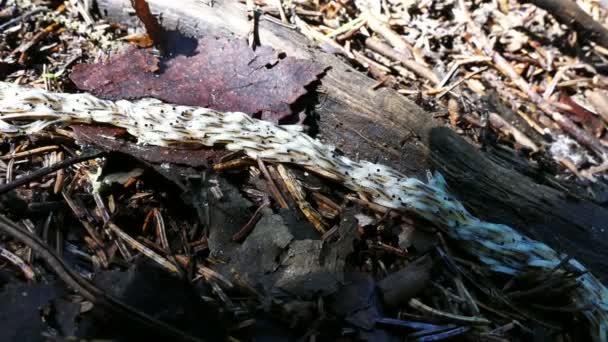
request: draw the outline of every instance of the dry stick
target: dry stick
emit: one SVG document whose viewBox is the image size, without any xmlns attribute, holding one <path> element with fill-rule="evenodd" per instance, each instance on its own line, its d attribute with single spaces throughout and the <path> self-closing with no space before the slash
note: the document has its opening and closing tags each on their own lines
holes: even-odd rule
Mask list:
<svg viewBox="0 0 608 342">
<path fill-rule="evenodd" d="M 406 58 L 409 59 L 413 58 L 412 52 L 413 48 L 402 36 L 398 34 L 390 28 L 387 24 L 383 22 L 368 10 L 363 10 L 361 16 L 366 20 L 369 27 L 375 32 L 379 34 L 388 41 L 390 45 Z"/>
<path fill-rule="evenodd" d="M 248 41 L 249 45 L 253 50 L 255 47 L 260 45 L 257 27 L 258 27 L 258 14 L 256 11 L 256 6 L 253 0 L 246 0 L 246 4 L 248 9 L 247 14 L 248 12 L 248 19 L 250 22 L 250 30 L 248 34 Z"/>
<path fill-rule="evenodd" d="M 54 183 L 53 192 L 55 194 L 59 194 L 61 191 L 63 187 L 65 179 L 65 173 L 64 169 L 61 169 L 57 171 L 56 176 L 55 185 Z M 64 159 L 64 154 L 61 150 L 57 155 L 57 159 L 54 164 L 56 164 L 63 161 Z"/>
<path fill-rule="evenodd" d="M 31 182 L 44 176 L 77 163 L 101 157 L 105 155 L 105 152 L 97 152 L 95 153 L 89 154 L 69 159 L 45 168 L 40 169 L 28 175 L 22 177 L 10 183 L 6 184 L 0 186 L 0 194 L 5 193 L 18 187 Z"/>
<path fill-rule="evenodd" d="M 262 210 L 267 207 L 268 207 L 269 203 L 265 201 L 258 207 L 248 222 L 236 233 L 232 236 L 232 240 L 236 242 L 242 241 L 253 229 L 255 225 L 261 216 Z"/>
<path fill-rule="evenodd" d="M 430 81 L 434 86 L 440 84 L 440 79 L 432 70 L 401 53 L 400 53 L 387 44 L 373 38 L 367 38 L 365 41 L 366 47 L 389 58 L 402 64 L 406 68 L 416 74 Z"/>
<path fill-rule="evenodd" d="M 266 179 L 271 193 L 274 198 L 282 209 L 285 209 L 289 207 L 286 201 L 278 189 L 273 179 L 270 175 L 262 159 L 257 159 L 259 168 L 262 173 Z"/>
<path fill-rule="evenodd" d="M 68 267 L 66 263 L 60 258 L 37 236 L 30 234 L 4 216 L 0 214 L 0 230 L 16 239 L 32 249 L 57 275 L 61 279 L 71 288 L 75 290 L 89 301 L 121 316 L 143 325 L 147 328 L 182 341 L 201 341 L 201 339 L 188 335 L 181 331 L 136 309 L 131 307 L 119 300 L 108 295 L 85 279 Z"/>
<path fill-rule="evenodd" d="M 513 81 L 521 91 L 525 92 L 536 105 L 543 111 L 552 117 L 553 120 L 565 131 L 574 137 L 578 142 L 587 147 L 594 152 L 605 161 L 607 154 L 606 148 L 593 136 L 584 130 L 578 127 L 569 119 L 554 109 L 554 106 L 539 95 L 532 88 L 513 68 L 508 61 L 493 49 L 488 39 L 479 27 L 475 23 L 472 19 L 463 0 L 459 0 L 460 6 L 462 11 L 465 16 L 469 26 L 477 39 L 473 40 L 477 47 L 487 55 L 492 58 L 496 68 L 502 73 Z"/>
<path fill-rule="evenodd" d="M 36 14 L 47 11 L 49 10 L 45 7 L 39 7 L 31 10 L 6 22 L 1 25 L 0 26 L 0 31 L 1 31 L 22 20 L 24 20 L 33 15 Z"/>
<path fill-rule="evenodd" d="M 457 323 L 464 324 L 469 324 L 484 325 L 489 324 L 492 322 L 482 317 L 469 316 L 465 316 L 453 314 L 441 311 L 430 307 L 424 304 L 418 300 L 414 298 L 409 300 L 409 304 L 412 308 L 416 309 L 433 316 Z"/>
<path fill-rule="evenodd" d="M 282 5 L 282 1 L 280 0 L 273 0 L 272 3 L 276 6 L 280 16 L 281 20 L 281 22 L 285 24 L 289 24 L 289 20 L 288 20 Z"/>
<path fill-rule="evenodd" d="M 499 81 L 498 76 L 494 73 L 487 72 L 483 74 L 484 80 L 490 84 L 496 91 L 500 96 L 508 100 L 511 105 L 512 111 L 516 113 L 531 127 L 535 130 L 538 134 L 543 135 L 546 133 L 543 127 L 542 127 L 526 113 L 522 111 L 517 109 L 515 104 L 518 103 L 518 99 L 516 95 L 509 91 L 509 88 L 504 87 L 504 85 Z M 547 120 L 551 120 L 542 113 L 538 113 L 543 117 L 540 118 L 544 118 Z"/>
<path fill-rule="evenodd" d="M 208 281 L 213 282 L 221 283 L 225 289 L 231 289 L 235 286 L 231 281 L 219 273 L 208 267 L 201 265 L 197 265 L 197 272 L 204 278 Z"/>
<path fill-rule="evenodd" d="M 458 69 L 464 65 L 474 63 L 486 63 L 491 61 L 491 58 L 487 57 L 477 56 L 471 56 L 473 57 L 466 58 L 455 62 L 451 68 L 441 81 L 437 86 L 439 89 L 435 91 L 440 93 L 440 90 L 446 86 L 448 81 L 452 78 Z"/>
<path fill-rule="evenodd" d="M 359 30 L 367 24 L 366 20 L 360 16 L 344 24 L 330 33 L 326 35 L 329 38 L 333 38 L 339 41 L 344 41 L 346 38 L 351 36 L 358 32 Z"/>
<path fill-rule="evenodd" d="M 19 268 L 27 279 L 31 281 L 36 279 L 36 274 L 32 268 L 23 260 L 18 256 L 1 246 L 0 247 L 0 257 L 3 257 Z"/>
<path fill-rule="evenodd" d="M 59 149 L 59 145 L 51 145 L 49 146 L 45 146 L 13 154 L 6 154 L 0 157 L 0 160 L 6 160 L 32 156 L 38 154 L 46 152 L 53 151 Z"/>
<path fill-rule="evenodd" d="M 131 0 L 131 4 L 137 15 L 144 25 L 147 33 L 151 38 L 154 44 L 163 55 L 167 53 L 167 35 L 164 29 L 158 22 L 154 16 L 151 12 L 149 6 L 145 0 Z"/>
<path fill-rule="evenodd" d="M 317 31 L 296 15 L 292 15 L 296 25 L 302 34 L 308 38 L 321 44 L 325 44 L 329 47 L 336 50 L 344 56 L 350 59 L 354 59 L 353 54 L 347 49 L 336 42 L 332 39 L 328 38 L 323 34 Z"/>
<path fill-rule="evenodd" d="M 444 96 L 462 83 L 470 79 L 475 76 L 484 72 L 488 69 L 486 66 L 475 71 L 468 73 L 463 77 L 456 81 L 450 85 L 436 89 L 441 92 L 436 96 L 437 100 Z M 428 91 L 429 95 L 432 95 L 433 91 L 431 90 L 432 91 Z"/>
<path fill-rule="evenodd" d="M 167 236 L 166 231 L 164 220 L 160 211 L 157 207 L 153 209 L 153 214 L 155 219 L 157 228 L 156 231 L 160 241 L 160 244 L 164 252 L 168 253 L 170 256 L 171 252 L 170 247 Z"/>
<path fill-rule="evenodd" d="M 180 274 L 180 270 L 173 264 L 168 260 L 144 245 L 130 236 L 113 223 L 108 221 L 107 227 L 118 237 L 126 242 L 132 247 L 159 264 L 161 266 L 173 273 Z"/>
<path fill-rule="evenodd" d="M 305 195 L 302 189 L 297 183 L 295 176 L 281 164 L 278 164 L 277 170 L 288 190 L 294 199 L 301 211 L 319 233 L 322 235 L 327 231 L 327 225 L 321 216 L 305 199 Z"/>
<path fill-rule="evenodd" d="M 58 27 L 58 23 L 52 23 L 36 34 L 28 41 L 21 45 L 10 54 L 21 53 L 18 61 L 20 64 L 24 64 L 26 60 L 26 52 L 45 37 L 54 31 Z"/>
<path fill-rule="evenodd" d="M 527 2 L 545 10 L 551 14 L 560 22 L 568 26 L 572 26 L 580 32 L 585 34 L 589 34 L 592 40 L 604 47 L 608 48 L 608 30 L 600 23 L 596 21 L 573 1 L 569 0 L 522 0 L 522 2 Z"/>
<path fill-rule="evenodd" d="M 506 135 L 511 136 L 515 141 L 517 143 L 530 149 L 534 152 L 538 152 L 539 148 L 535 143 L 522 132 L 499 115 L 493 112 L 489 114 L 489 121 L 492 127 L 498 130 L 502 133 Z"/>
<path fill-rule="evenodd" d="M 253 165 L 252 160 L 247 158 L 237 158 L 239 159 L 228 160 L 230 161 L 221 162 L 217 163 L 212 166 L 212 170 L 215 172 L 222 172 L 231 170 L 238 169 Z"/>
</svg>

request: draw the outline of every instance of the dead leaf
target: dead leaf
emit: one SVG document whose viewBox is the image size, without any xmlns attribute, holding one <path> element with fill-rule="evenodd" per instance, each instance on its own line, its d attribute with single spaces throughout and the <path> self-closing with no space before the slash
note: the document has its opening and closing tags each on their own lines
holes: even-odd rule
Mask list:
<svg viewBox="0 0 608 342">
<path fill-rule="evenodd" d="M 600 90 L 596 90 L 592 91 L 588 89 L 585 93 L 585 96 L 597 112 L 602 118 L 604 122 L 608 123 L 608 94 L 604 91 Z"/>
<path fill-rule="evenodd" d="M 120 40 L 124 40 L 135 45 L 139 47 L 146 48 L 152 47 L 154 43 L 148 34 L 136 33 L 135 34 L 131 34 L 120 38 Z"/>
<path fill-rule="evenodd" d="M 292 110 L 293 104 L 303 95 L 307 93 L 306 86 L 315 81 L 324 70 L 322 66 L 312 61 L 289 57 L 281 58 L 277 52 L 269 47 L 258 47 L 255 51 L 250 48 L 245 40 L 206 37 L 200 40 L 194 56 L 180 56 L 160 60 L 149 51 L 130 47 L 122 54 L 101 63 L 75 65 L 70 77 L 79 89 L 90 92 L 100 97 L 112 100 L 130 98 L 152 97 L 171 103 L 207 107 L 222 111 L 241 111 L 274 122 L 295 119 L 291 115 L 298 116 Z"/>
<path fill-rule="evenodd" d="M 567 115 L 571 117 L 572 120 L 580 123 L 588 130 L 597 137 L 601 136 L 604 129 L 604 125 L 602 121 L 595 115 L 587 109 L 582 106 L 575 101 L 573 98 L 562 93 L 559 100 L 560 103 L 568 105 L 570 108 L 570 110 L 559 110 Z"/>
</svg>

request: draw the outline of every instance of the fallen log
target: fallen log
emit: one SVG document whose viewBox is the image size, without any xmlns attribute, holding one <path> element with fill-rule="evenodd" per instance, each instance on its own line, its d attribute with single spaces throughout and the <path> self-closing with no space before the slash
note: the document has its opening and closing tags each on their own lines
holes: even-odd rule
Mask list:
<svg viewBox="0 0 608 342">
<path fill-rule="evenodd" d="M 511 225 L 527 235 L 574 257 L 585 264 L 604 282 L 608 281 L 608 231 L 604 228 L 608 218 L 608 209 L 585 199 L 574 198 L 567 193 L 536 182 L 520 173 L 496 164 L 462 138 L 445 128 L 427 112 L 396 92 L 389 89 L 371 90 L 376 82 L 355 70 L 339 58 L 311 47 L 312 43 L 293 29 L 265 19 L 262 14 L 259 25 L 259 37 L 262 44 L 271 46 L 292 56 L 314 60 L 330 68 L 322 80 L 321 93 L 317 109 L 319 138 L 340 148 L 347 156 L 389 165 L 410 176 L 423 177 L 427 169 L 435 169 L 444 174 L 451 189 L 476 215 L 489 221 Z M 248 36 L 247 7 L 235 1 L 212 2 L 208 4 L 193 0 L 176 1 L 148 0 L 153 13 L 160 13 L 164 26 L 194 36 L 223 35 Z M 123 11 L 130 6 L 129 0 L 97 0 L 100 12 L 115 20 L 137 20 Z"/>
</svg>

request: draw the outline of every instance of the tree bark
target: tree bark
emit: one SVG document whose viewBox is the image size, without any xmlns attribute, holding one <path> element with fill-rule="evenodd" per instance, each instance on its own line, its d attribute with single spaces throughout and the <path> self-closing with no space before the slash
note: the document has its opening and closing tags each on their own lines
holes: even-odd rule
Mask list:
<svg viewBox="0 0 608 342">
<path fill-rule="evenodd" d="M 323 78 L 317 107 L 319 138 L 338 147 L 351 158 L 364 159 L 389 165 L 410 176 L 423 177 L 427 169 L 436 169 L 445 176 L 452 191 L 471 210 L 481 218 L 493 222 L 511 225 L 526 234 L 574 257 L 588 266 L 594 274 L 604 281 L 608 281 L 608 232 L 605 228 L 608 221 L 608 209 L 585 199 L 576 199 L 564 192 L 535 182 L 522 174 L 494 163 L 466 141 L 433 119 L 432 115 L 393 90 L 387 89 L 371 90 L 377 82 L 354 69 L 339 58 L 310 46 L 314 44 L 292 29 L 267 20 L 262 15 L 259 25 L 260 42 L 292 56 L 314 60 L 330 68 Z M 209 35 L 246 37 L 250 26 L 247 21 L 247 8 L 233 0 L 217 1 L 211 6 L 197 0 L 166 1 L 162 0 L 147 0 L 152 11 L 161 15 L 163 26 L 197 37 Z M 100 11 L 114 20 L 136 20 L 122 9 L 130 7 L 129 0 L 97 0 Z"/>
</svg>

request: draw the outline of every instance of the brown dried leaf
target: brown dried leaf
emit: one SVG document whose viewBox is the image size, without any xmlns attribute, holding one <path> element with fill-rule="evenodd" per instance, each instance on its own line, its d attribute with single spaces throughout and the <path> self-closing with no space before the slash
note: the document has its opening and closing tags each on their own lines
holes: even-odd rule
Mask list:
<svg viewBox="0 0 608 342">
<path fill-rule="evenodd" d="M 154 43 L 151 38 L 148 34 L 136 33 L 121 38 L 121 40 L 125 40 L 129 42 L 130 43 L 142 48 L 147 48 L 151 47 L 155 44 Z"/>
<path fill-rule="evenodd" d="M 585 128 L 597 137 L 601 135 L 604 129 L 604 125 L 602 121 L 595 115 L 587 109 L 582 106 L 575 101 L 573 98 L 562 93 L 559 100 L 560 103 L 568 105 L 570 108 L 570 110 L 559 110 L 570 117 L 573 121 L 578 122 Z"/>
<path fill-rule="evenodd" d="M 286 57 L 281 59 L 276 51 L 268 47 L 260 47 L 254 51 L 248 46 L 245 40 L 207 37 L 199 40 L 196 54 L 189 56 L 180 55 L 170 59 L 157 59 L 151 52 L 130 47 L 125 53 L 111 58 L 105 62 L 96 64 L 81 64 L 75 66 L 70 77 L 79 89 L 87 91 L 104 98 L 111 99 L 152 97 L 171 103 L 207 107 L 222 111 L 239 111 L 258 116 L 263 119 L 275 122 L 283 121 L 293 114 L 292 105 L 307 92 L 305 86 L 316 80 L 324 70 L 321 66 L 312 61 Z"/>
</svg>

